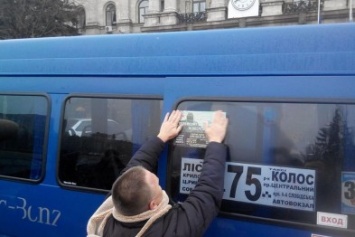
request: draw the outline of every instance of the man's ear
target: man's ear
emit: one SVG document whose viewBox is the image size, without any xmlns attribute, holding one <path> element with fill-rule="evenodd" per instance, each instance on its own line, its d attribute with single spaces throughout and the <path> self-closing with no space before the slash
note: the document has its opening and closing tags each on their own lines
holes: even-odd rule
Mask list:
<svg viewBox="0 0 355 237">
<path fill-rule="evenodd" d="M 158 202 L 157 204 L 156 200 L 151 200 L 149 203 L 149 210 L 153 210 L 157 208 L 158 206 Z"/>
</svg>

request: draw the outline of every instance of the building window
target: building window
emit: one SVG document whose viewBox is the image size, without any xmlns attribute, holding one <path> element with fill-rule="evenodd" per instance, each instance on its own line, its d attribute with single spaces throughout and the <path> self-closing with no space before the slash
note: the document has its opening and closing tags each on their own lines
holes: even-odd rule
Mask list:
<svg viewBox="0 0 355 237">
<path fill-rule="evenodd" d="M 149 1 L 147 0 L 142 0 L 139 4 L 138 13 L 139 11 L 139 20 L 138 18 L 139 23 L 144 23 L 144 14 L 146 14 L 148 10 Z"/>
<path fill-rule="evenodd" d="M 115 24 L 116 24 L 116 6 L 115 8 L 114 4 L 109 4 L 106 8 L 106 26 L 111 26 Z"/>
<path fill-rule="evenodd" d="M 81 9 L 80 7 L 78 11 L 77 22 L 77 28 L 80 29 L 84 29 L 86 25 L 86 15 L 85 10 L 82 6 Z"/>
<path fill-rule="evenodd" d="M 206 1 L 193 1 L 193 13 L 205 12 L 206 5 Z"/>
</svg>

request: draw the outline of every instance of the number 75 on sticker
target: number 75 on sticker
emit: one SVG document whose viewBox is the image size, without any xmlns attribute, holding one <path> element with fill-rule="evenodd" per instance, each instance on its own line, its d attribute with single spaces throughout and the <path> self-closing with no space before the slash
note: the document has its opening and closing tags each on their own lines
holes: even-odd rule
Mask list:
<svg viewBox="0 0 355 237">
<path fill-rule="evenodd" d="M 261 196 L 262 190 L 262 186 L 261 167 L 248 166 L 246 165 L 235 163 L 226 163 L 225 182 L 225 186 L 224 199 L 246 202 L 257 202 Z"/>
</svg>

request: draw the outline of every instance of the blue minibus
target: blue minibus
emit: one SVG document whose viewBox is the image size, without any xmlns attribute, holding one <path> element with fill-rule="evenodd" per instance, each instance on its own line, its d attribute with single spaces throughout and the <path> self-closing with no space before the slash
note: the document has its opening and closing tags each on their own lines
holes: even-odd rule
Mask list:
<svg viewBox="0 0 355 237">
<path fill-rule="evenodd" d="M 355 23 L 251 28 L 140 34 L 82 36 L 8 40 L 0 40 L 0 237 L 45 237 L 86 236 L 86 226 L 89 218 L 105 198 L 115 178 L 142 144 L 157 133 L 164 115 L 175 108 L 184 113 L 184 130 L 179 137 L 167 144 L 160 158 L 157 173 L 161 185 L 175 202 L 183 202 L 197 182 L 206 144 L 200 125 L 209 119 L 214 110 L 223 110 L 229 118 L 228 132 L 225 141 L 229 149 L 225 172 L 224 196 L 219 215 L 211 224 L 204 236 L 273 237 L 355 237 Z"/>
</svg>

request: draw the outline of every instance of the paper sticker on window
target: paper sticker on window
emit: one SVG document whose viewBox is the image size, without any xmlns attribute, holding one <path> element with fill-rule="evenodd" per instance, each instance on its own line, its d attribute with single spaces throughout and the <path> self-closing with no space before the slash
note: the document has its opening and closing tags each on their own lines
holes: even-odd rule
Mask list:
<svg viewBox="0 0 355 237">
<path fill-rule="evenodd" d="M 182 111 L 182 117 L 179 124 L 183 125 L 182 131 L 180 133 L 174 141 L 174 145 L 181 145 L 189 147 L 193 147 L 204 148 L 207 146 L 208 142 L 205 135 L 204 128 L 204 123 L 210 123 L 212 120 L 215 112 L 209 111 Z"/>
<path fill-rule="evenodd" d="M 203 161 L 202 159 L 182 158 L 181 166 L 180 185 L 180 193 L 185 194 L 189 194 L 193 189 L 196 185 L 201 173 L 202 169 Z"/>
<path fill-rule="evenodd" d="M 343 172 L 342 175 L 342 213 L 347 214 L 355 214 L 355 172 Z"/>
<path fill-rule="evenodd" d="M 329 226 L 333 227 L 344 228 L 346 229 L 348 225 L 348 216 L 346 215 L 337 214 L 333 213 L 317 212 L 317 224 L 320 225 Z"/>
<path fill-rule="evenodd" d="M 224 190 L 225 190 L 223 199 L 228 200 L 270 206 L 293 209 L 308 211 L 315 211 L 315 200 L 316 194 L 315 185 L 316 175 L 314 170 L 294 168 L 271 166 L 257 165 L 228 162 L 226 164 Z M 180 193 L 187 194 L 191 192 L 197 183 L 202 169 L 203 160 L 199 159 L 182 158 L 181 166 L 180 187 Z"/>
<path fill-rule="evenodd" d="M 314 170 L 294 168 L 246 164 L 239 163 L 227 162 L 226 164 L 225 181 L 225 192 L 223 198 L 229 200 L 277 207 L 309 211 L 315 211 L 315 185 L 316 175 Z"/>
</svg>

